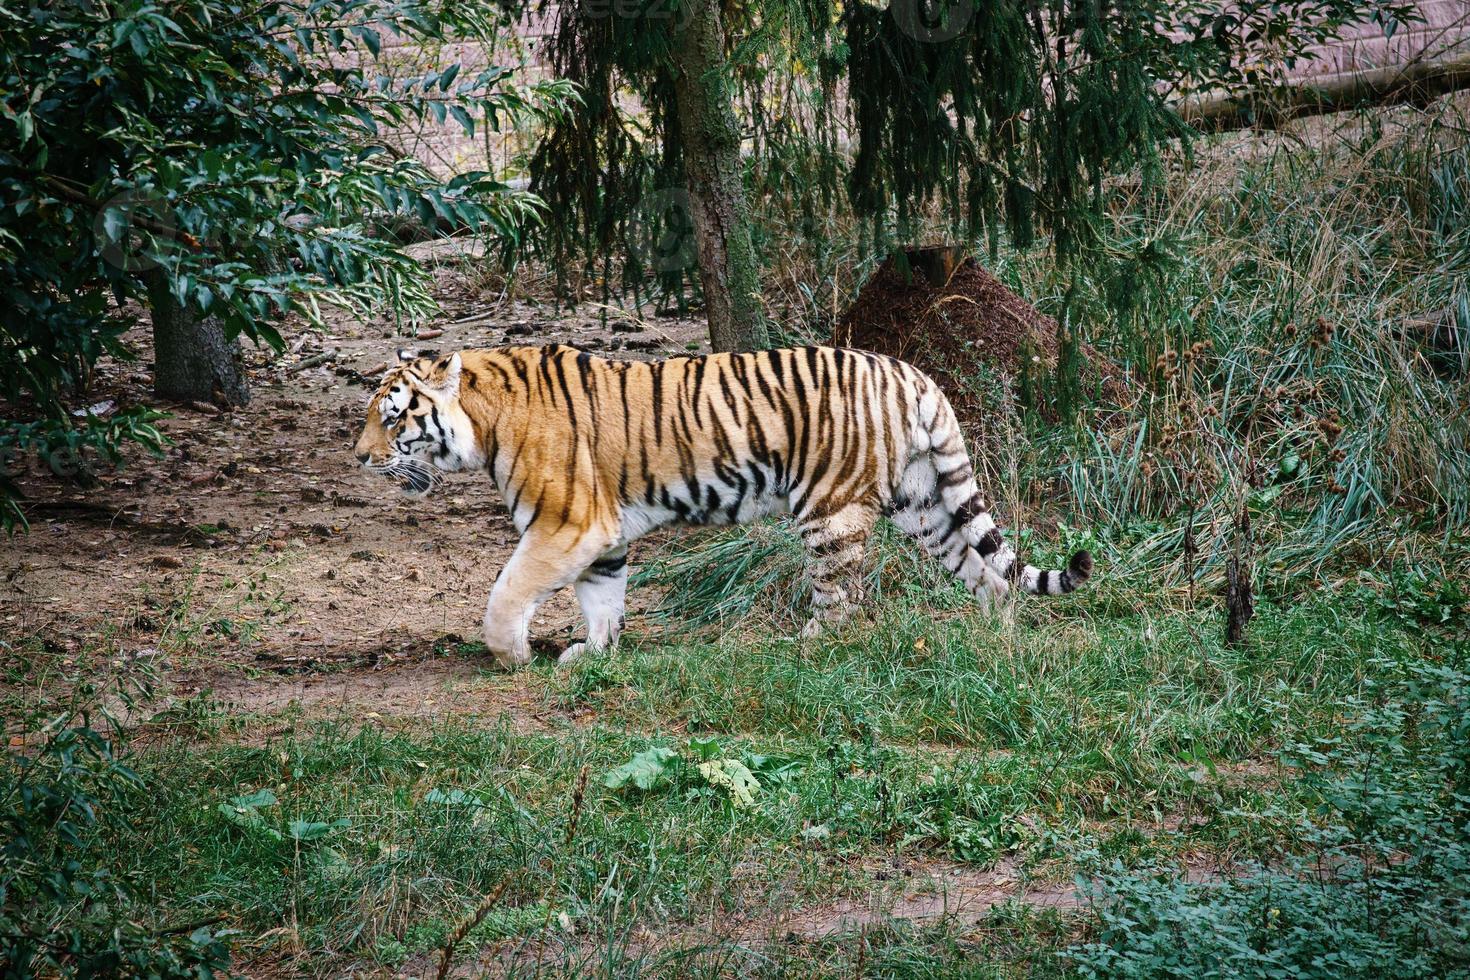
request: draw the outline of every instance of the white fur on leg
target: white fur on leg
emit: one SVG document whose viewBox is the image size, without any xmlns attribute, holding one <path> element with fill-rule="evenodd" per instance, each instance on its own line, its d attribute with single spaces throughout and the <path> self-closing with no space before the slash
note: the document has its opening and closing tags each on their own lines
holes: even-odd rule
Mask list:
<svg viewBox="0 0 1470 980">
<path fill-rule="evenodd" d="M 510 612 L 508 616 L 503 609 L 498 609 L 493 589 L 492 595 L 487 605 L 483 626 L 483 636 L 485 644 L 499 667 L 509 670 L 527 664 L 531 659 L 529 640 L 529 619 L 533 608 L 520 613 Z"/>
<path fill-rule="evenodd" d="M 507 670 L 526 665 L 531 659 L 529 636 L 530 622 L 537 608 L 558 589 L 570 583 L 589 558 L 573 554 L 566 557 L 564 566 L 559 562 L 550 562 L 536 553 L 548 546 L 544 540 L 530 534 L 523 536 L 511 558 L 498 576 L 487 603 L 483 626 L 485 643 L 499 666 Z M 584 547 L 595 556 L 595 542 L 589 541 Z"/>
<path fill-rule="evenodd" d="M 558 658 L 558 665 L 569 665 L 588 652 L 596 652 L 616 646 L 623 625 L 628 568 L 624 565 L 612 575 L 598 573 L 591 567 L 576 580 L 574 587 L 588 630 L 588 640 L 571 644 Z"/>
</svg>

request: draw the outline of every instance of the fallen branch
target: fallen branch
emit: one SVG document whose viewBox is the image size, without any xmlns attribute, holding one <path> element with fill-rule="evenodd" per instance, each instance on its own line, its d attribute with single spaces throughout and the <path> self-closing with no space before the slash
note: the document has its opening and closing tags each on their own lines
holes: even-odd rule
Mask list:
<svg viewBox="0 0 1470 980">
<path fill-rule="evenodd" d="M 1383 107 L 1407 103 L 1425 103 L 1439 96 L 1470 87 L 1470 57 L 1436 61 L 1416 61 L 1408 64 L 1344 75 L 1326 80 L 1284 86 L 1259 95 L 1240 97 L 1187 98 L 1175 108 L 1184 121 L 1204 132 L 1218 132 L 1251 127 L 1274 128 L 1296 118 L 1370 106 Z"/>
<path fill-rule="evenodd" d="M 308 357 L 286 368 L 286 374 L 293 375 L 336 359 L 338 351 L 334 349 Z"/>
<path fill-rule="evenodd" d="M 496 319 L 501 315 L 495 312 L 481 312 L 471 314 L 449 321 L 453 325 L 468 325 L 491 321 Z"/>
</svg>

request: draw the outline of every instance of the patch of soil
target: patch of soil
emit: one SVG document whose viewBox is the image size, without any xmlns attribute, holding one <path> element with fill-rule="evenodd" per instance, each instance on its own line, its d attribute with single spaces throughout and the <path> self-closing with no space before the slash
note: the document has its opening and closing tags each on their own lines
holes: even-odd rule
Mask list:
<svg viewBox="0 0 1470 980">
<path fill-rule="evenodd" d="M 355 724 L 374 723 L 390 725 L 452 715 L 461 724 L 477 719 L 492 721 L 505 717 L 519 734 L 547 731 L 556 712 L 546 707 L 543 696 L 524 680 L 526 675 L 489 675 L 481 664 L 465 658 L 439 659 L 433 661 L 402 663 L 385 669 L 344 671 L 340 673 L 247 679 L 240 676 L 220 676 L 207 691 L 191 684 L 180 684 L 175 695 L 207 694 L 233 716 L 245 714 L 267 717 L 299 712 L 305 718 L 336 720 Z"/>
<path fill-rule="evenodd" d="M 765 928 L 767 937 L 792 941 L 813 941 L 848 933 L 897 926 L 924 926 L 942 922 L 962 930 L 981 924 L 998 906 L 1014 901 L 1035 908 L 1075 909 L 1085 907 L 1090 899 L 1071 881 L 1063 883 L 1029 880 L 1018 858 L 1005 857 L 989 869 L 914 856 L 897 855 L 869 868 L 877 882 L 894 881 L 894 885 L 876 887 L 862 897 L 838 899 L 768 922 L 745 927 L 748 941 L 762 938 L 754 929 Z M 1180 879 L 1195 884 L 1222 880 L 1226 870 L 1209 858 L 1186 859 L 1179 868 Z"/>
<path fill-rule="evenodd" d="M 930 924 L 941 919 L 963 928 L 982 922 L 996 907 L 1014 900 L 1034 907 L 1077 908 L 1086 903 L 1073 884 L 1027 884 L 1017 862 L 1009 858 L 984 871 L 970 866 L 894 858 L 891 867 L 877 871 L 878 879 L 896 878 L 902 882 L 895 887 L 876 889 L 861 898 L 842 899 L 799 912 L 764 927 L 777 936 L 790 939 L 813 940 L 848 932 L 858 932 L 895 923 Z"/>
<path fill-rule="evenodd" d="M 0 625 L 16 651 L 24 650 L 32 680 L 95 665 L 94 657 L 146 660 L 181 694 L 210 689 L 249 711 L 268 712 L 295 700 L 318 710 L 356 710 L 378 700 L 380 714 L 418 714 L 439 689 L 468 679 L 444 677 L 444 657 L 429 652 L 438 640 L 478 637 L 485 600 L 517 537 L 499 495 L 484 474 L 458 474 L 427 500 L 406 499 L 391 483 L 361 471 L 350 453 L 370 394 L 397 347 L 440 350 L 506 344 L 568 343 L 615 357 L 654 358 L 701 349 L 705 326 L 694 319 L 604 321 L 592 307 L 573 310 L 484 290 L 453 268 L 442 267 L 436 293 L 445 315 L 415 336 L 398 335 L 391 326 L 329 313 L 324 330 L 293 320 L 278 325 L 286 350 L 245 349 L 253 396 L 243 408 L 159 402 L 151 395 L 151 332 L 145 316 L 125 337 L 138 360 L 100 362 L 85 404 L 150 405 L 169 414 L 157 424 L 169 441 L 160 457 L 129 449 L 123 469 L 101 469 L 88 487 L 54 475 L 33 459 L 17 477 L 31 529 L 0 544 Z M 542 607 L 532 633 L 560 650 L 581 625 L 569 591 Z M 459 654 L 465 673 L 492 666 L 484 652 Z M 630 612 L 636 613 L 641 597 L 630 594 Z"/>
</svg>

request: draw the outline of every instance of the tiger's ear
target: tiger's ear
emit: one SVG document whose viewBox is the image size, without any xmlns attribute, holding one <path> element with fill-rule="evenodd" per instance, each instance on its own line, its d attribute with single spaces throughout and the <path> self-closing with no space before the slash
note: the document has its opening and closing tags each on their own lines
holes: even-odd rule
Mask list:
<svg viewBox="0 0 1470 980">
<path fill-rule="evenodd" d="M 407 349 L 401 348 L 397 350 L 397 357 L 400 364 L 407 364 L 416 360 L 416 355 Z"/>
<path fill-rule="evenodd" d="M 462 371 L 462 358 L 460 353 L 456 352 L 449 358 L 447 363 L 444 367 L 442 376 L 430 382 L 435 390 L 440 394 L 447 397 L 458 395 Z"/>
</svg>

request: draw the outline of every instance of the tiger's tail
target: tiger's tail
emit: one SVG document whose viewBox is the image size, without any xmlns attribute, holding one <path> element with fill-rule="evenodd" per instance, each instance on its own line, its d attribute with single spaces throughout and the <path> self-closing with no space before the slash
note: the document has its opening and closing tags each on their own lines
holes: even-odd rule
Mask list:
<svg viewBox="0 0 1470 980">
<path fill-rule="evenodd" d="M 919 401 L 915 452 L 895 492 L 893 519 L 981 598 L 1006 591 L 1012 584 L 1031 594 L 1056 595 L 1072 592 L 1090 578 L 1095 563 L 1087 550 L 1074 552 L 1065 569 L 1042 569 L 1020 562 L 1013 547 L 1005 539 L 977 485 L 974 470 L 952 407 L 942 392 L 932 383 Z"/>
</svg>

